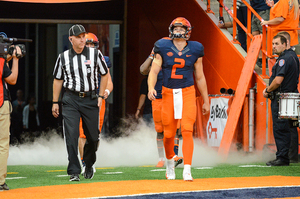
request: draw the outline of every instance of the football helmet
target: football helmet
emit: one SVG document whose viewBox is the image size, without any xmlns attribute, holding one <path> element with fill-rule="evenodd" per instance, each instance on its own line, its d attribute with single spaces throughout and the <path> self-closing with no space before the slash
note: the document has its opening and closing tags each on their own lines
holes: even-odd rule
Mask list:
<svg viewBox="0 0 300 199">
<path fill-rule="evenodd" d="M 169 27 L 169 36 L 171 39 L 178 38 L 183 38 L 187 40 L 190 38 L 192 29 L 190 22 L 185 18 L 183 17 L 178 17 L 172 21 Z M 174 34 L 173 31 L 173 30 L 175 26 L 181 26 L 186 28 L 186 32 L 183 34 L 178 33 Z"/>
<path fill-rule="evenodd" d="M 96 35 L 92 33 L 86 33 L 85 38 L 86 36 L 86 43 L 92 43 L 96 46 L 94 47 L 97 48 L 99 47 L 99 41 Z"/>
</svg>

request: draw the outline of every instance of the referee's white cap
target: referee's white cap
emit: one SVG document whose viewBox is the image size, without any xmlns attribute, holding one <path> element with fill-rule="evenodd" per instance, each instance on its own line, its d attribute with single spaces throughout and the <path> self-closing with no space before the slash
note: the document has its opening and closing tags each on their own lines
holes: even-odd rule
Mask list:
<svg viewBox="0 0 300 199">
<path fill-rule="evenodd" d="M 80 24 L 76 24 L 72 26 L 69 30 L 69 36 L 77 36 L 83 33 L 87 33 L 86 32 L 85 28 L 81 25 Z"/>
</svg>

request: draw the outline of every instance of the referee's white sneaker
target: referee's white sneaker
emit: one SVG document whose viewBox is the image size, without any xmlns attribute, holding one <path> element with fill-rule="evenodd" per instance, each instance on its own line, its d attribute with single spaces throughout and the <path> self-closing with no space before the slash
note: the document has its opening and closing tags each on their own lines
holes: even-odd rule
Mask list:
<svg viewBox="0 0 300 199">
<path fill-rule="evenodd" d="M 183 180 L 186 181 L 192 182 L 193 180 L 191 173 L 191 165 L 184 165 L 183 176 Z"/>
<path fill-rule="evenodd" d="M 175 178 L 175 169 L 174 160 L 173 158 L 171 159 L 167 159 L 166 162 L 166 179 L 170 180 L 174 180 Z"/>
<path fill-rule="evenodd" d="M 86 166 L 85 165 L 82 167 L 82 171 L 81 174 L 84 175 Z M 95 165 L 92 166 L 93 168 L 94 173 L 96 173 L 96 170 Z"/>
</svg>

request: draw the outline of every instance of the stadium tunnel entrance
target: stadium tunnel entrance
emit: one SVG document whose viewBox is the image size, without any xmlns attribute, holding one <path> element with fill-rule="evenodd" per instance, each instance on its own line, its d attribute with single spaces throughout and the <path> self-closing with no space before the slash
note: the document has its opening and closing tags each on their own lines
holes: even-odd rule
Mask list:
<svg viewBox="0 0 300 199">
<path fill-rule="evenodd" d="M 157 0 L 150 1 L 144 0 L 112 0 L 108 1 L 74 0 L 60 0 L 49 1 L 27 0 L 0 1 L 0 7 L 14 9 L 4 9 L 0 14 L 1 30 L 7 30 L 8 37 L 16 37 L 34 39 L 33 43 L 27 45 L 29 53 L 22 63 L 18 85 L 27 93 L 34 92 L 37 96 L 38 106 L 43 107 L 39 112 L 46 118 L 43 124 L 44 128 L 58 126 L 57 121 L 51 116 L 52 84 L 52 72 L 56 58 L 62 48 L 57 46 L 62 36 L 59 32 L 61 27 L 65 28 L 64 33 L 68 32 L 66 26 L 77 23 L 83 24 L 89 30 L 93 31 L 93 25 L 109 25 L 109 31 L 112 25 L 119 27 L 111 31 L 119 30 L 119 40 L 116 39 L 116 32 L 109 32 L 109 55 L 113 61 L 113 71 L 112 75 L 114 86 L 112 103 L 109 118 L 111 122 L 111 127 L 117 126 L 121 118 L 134 114 L 138 103 L 140 82 L 143 78 L 139 71 L 139 67 L 148 56 L 155 42 L 159 39 L 168 35 L 168 27 L 171 21 L 179 15 L 188 19 L 194 28 L 190 39 L 198 41 L 203 44 L 205 55 L 203 61 L 205 74 L 208 86 L 208 93 L 212 95 L 220 94 L 220 88 L 236 90 L 245 62 L 245 55 L 239 46 L 231 43 L 227 36 L 216 26 L 218 21 L 214 13 L 206 13 L 206 6 L 202 1 L 198 0 L 173 0 L 171 4 Z M 266 116 L 267 102 L 260 95 L 256 95 L 255 102 L 255 146 L 260 151 L 267 142 L 273 142 L 265 134 L 270 131 L 267 126 L 268 121 Z M 248 94 L 250 88 L 257 87 L 257 93 L 266 86 L 265 81 L 253 70 L 249 84 L 245 88 Z M 229 145 L 238 142 L 242 143 L 247 152 L 247 140 L 244 136 L 245 126 L 239 125 L 235 132 L 234 143 L 231 139 Z M 244 119 L 241 114 L 238 118 L 240 125 Z M 199 130 L 195 135 L 201 139 Z M 119 42 L 118 47 L 114 46 L 113 42 Z M 13 94 L 16 88 L 10 88 Z"/>
</svg>

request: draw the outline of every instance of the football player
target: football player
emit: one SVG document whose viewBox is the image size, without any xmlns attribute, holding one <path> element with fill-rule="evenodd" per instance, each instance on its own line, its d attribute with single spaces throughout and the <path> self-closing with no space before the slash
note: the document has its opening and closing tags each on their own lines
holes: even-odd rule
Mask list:
<svg viewBox="0 0 300 199">
<path fill-rule="evenodd" d="M 157 77 L 157 81 L 155 87 L 156 92 L 157 90 L 156 100 L 152 100 L 152 110 L 153 120 L 155 125 L 155 129 L 157 133 L 157 145 L 159 157 L 159 161 L 156 167 L 163 167 L 165 162 L 164 158 L 163 143 L 163 136 L 164 138 L 161 113 L 162 107 L 162 97 L 161 93 L 162 87 L 162 71 L 160 71 Z M 176 156 L 174 158 L 175 163 L 175 167 L 182 163 L 183 162 L 183 158 L 182 157 L 178 157 L 179 139 L 180 127 L 180 121 L 178 121 L 178 124 L 176 134 L 174 140 L 175 144 L 174 145 L 174 152 Z M 151 68 L 151 64 L 154 58 L 154 53 L 153 49 L 151 53 L 149 56 L 145 61 L 140 67 L 140 73 L 144 75 L 148 75 Z M 169 37 L 165 37 L 164 39 L 170 39 Z"/>
<path fill-rule="evenodd" d="M 79 144 L 79 151 L 82 162 L 82 171 L 81 173 L 83 174 L 85 170 L 85 164 L 83 160 L 84 146 L 86 141 L 86 137 L 82 126 L 82 119 L 80 119 L 80 126 L 79 131 L 80 129 Z M 111 63 L 109 57 L 105 56 L 104 57 L 105 61 L 108 67 L 108 76 L 109 76 L 108 80 L 107 87 L 104 93 L 104 99 L 107 99 L 109 95 L 112 91 L 113 89 L 113 85 L 109 69 L 111 67 Z M 85 38 L 86 36 L 86 46 L 88 47 L 97 48 L 98 50 L 99 45 L 99 41 L 96 35 L 92 33 L 86 33 Z M 105 100 L 102 100 L 102 104 L 101 108 L 99 112 L 100 127 L 99 128 L 101 134 L 101 132 L 104 120 L 105 112 Z M 93 167 L 94 171 L 94 173 L 96 172 L 95 167 Z M 98 78 L 100 84 L 101 77 Z M 99 141 L 98 145 L 100 143 Z"/>
<path fill-rule="evenodd" d="M 191 166 L 194 146 L 193 141 L 193 126 L 196 119 L 196 95 L 193 74 L 195 75 L 195 79 L 196 85 L 200 92 L 204 101 L 202 109 L 203 114 L 208 114 L 210 109 L 209 104 L 208 94 L 206 81 L 203 70 L 203 65 L 202 61 L 204 54 L 204 48 L 202 44 L 196 41 L 188 41 L 191 35 L 192 28 L 190 22 L 186 19 L 182 17 L 178 17 L 172 21 L 169 27 L 169 36 L 172 40 L 166 39 L 161 39 L 156 42 L 154 48 L 155 55 L 149 75 L 148 80 L 148 87 L 149 89 L 148 96 L 150 100 L 155 100 L 157 93 L 155 89 L 158 73 L 162 69 L 163 76 L 162 99 L 162 121 L 164 129 L 164 144 L 167 161 L 166 162 L 166 178 L 171 180 L 175 178 L 174 162 L 173 157 L 175 156 L 174 149 L 174 141 L 178 120 L 181 120 L 181 130 L 183 141 L 182 147 L 184 162 L 183 177 L 184 181 L 193 181 L 191 173 Z"/>
</svg>

